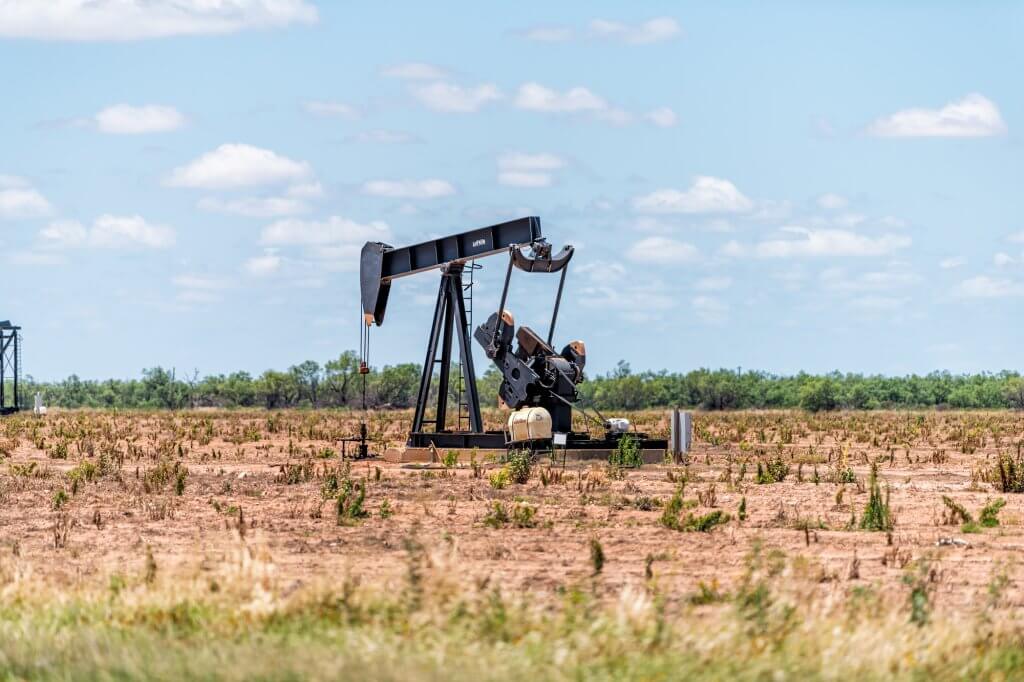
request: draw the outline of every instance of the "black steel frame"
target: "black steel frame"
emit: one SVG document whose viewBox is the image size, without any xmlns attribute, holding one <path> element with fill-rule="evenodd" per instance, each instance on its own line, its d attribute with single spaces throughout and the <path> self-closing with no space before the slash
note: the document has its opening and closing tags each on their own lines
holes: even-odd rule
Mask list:
<svg viewBox="0 0 1024 682">
<path fill-rule="evenodd" d="M 9 414 L 17 411 L 23 408 L 20 392 L 20 327 L 12 325 L 4 320 L 0 325 L 0 414 Z M 7 390 L 7 372 L 9 367 L 12 371 L 12 390 L 9 404 Z"/>
<path fill-rule="evenodd" d="M 460 364 L 469 415 L 470 431 L 476 434 L 483 432 L 483 426 L 463 292 L 462 274 L 464 269 L 463 263 L 455 262 L 443 267 L 441 280 L 419 387 L 413 423 L 408 443 L 411 447 L 425 447 L 438 441 L 438 434 L 446 433 L 447 404 L 449 380 L 453 350 L 453 336 L 458 340 Z M 437 401 L 434 419 L 428 419 L 426 413 L 435 365 L 440 365 L 439 372 Z M 433 422 L 433 431 L 424 431 L 424 425 Z M 437 353 L 439 340 L 441 354 Z"/>
</svg>

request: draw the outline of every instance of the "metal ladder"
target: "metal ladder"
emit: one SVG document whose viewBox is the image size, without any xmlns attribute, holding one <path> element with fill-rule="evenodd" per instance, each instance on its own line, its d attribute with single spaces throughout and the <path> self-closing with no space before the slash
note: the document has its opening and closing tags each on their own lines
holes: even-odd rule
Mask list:
<svg viewBox="0 0 1024 682">
<path fill-rule="evenodd" d="M 23 339 L 20 331 L 14 330 L 17 337 L 15 341 L 15 364 L 14 385 L 18 389 L 14 394 L 15 407 L 20 408 L 26 407 L 22 396 L 24 388 L 22 377 L 23 373 L 22 364 L 22 343 Z"/>
<path fill-rule="evenodd" d="M 466 311 L 467 327 L 467 335 L 472 341 L 473 313 L 473 296 L 474 272 L 478 267 L 473 259 L 468 265 L 469 275 L 468 282 L 463 281 L 462 294 Z M 469 405 L 466 398 L 463 372 L 461 366 L 458 375 L 458 431 L 467 431 L 470 427 Z"/>
</svg>

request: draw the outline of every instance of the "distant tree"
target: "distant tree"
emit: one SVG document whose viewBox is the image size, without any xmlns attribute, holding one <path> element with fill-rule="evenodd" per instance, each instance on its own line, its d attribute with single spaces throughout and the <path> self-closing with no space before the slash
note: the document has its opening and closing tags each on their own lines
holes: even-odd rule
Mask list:
<svg viewBox="0 0 1024 682">
<path fill-rule="evenodd" d="M 326 362 L 324 366 L 323 392 L 331 403 L 337 405 L 347 405 L 355 393 L 359 375 L 359 360 L 356 352 L 350 350 L 342 353 L 337 359 Z"/>
<path fill-rule="evenodd" d="M 1005 398 L 1008 404 L 1012 407 L 1019 410 L 1024 409 L 1024 377 L 1016 377 L 1008 378 L 1004 392 Z"/>
<path fill-rule="evenodd" d="M 300 364 L 292 367 L 289 370 L 294 377 L 302 392 L 309 400 L 313 407 L 318 407 L 318 392 L 321 376 L 321 368 L 318 362 L 308 360 Z"/>
<path fill-rule="evenodd" d="M 837 409 L 838 405 L 838 384 L 832 377 L 817 377 L 808 381 L 800 390 L 800 406 L 809 411 L 814 412 Z"/>
</svg>

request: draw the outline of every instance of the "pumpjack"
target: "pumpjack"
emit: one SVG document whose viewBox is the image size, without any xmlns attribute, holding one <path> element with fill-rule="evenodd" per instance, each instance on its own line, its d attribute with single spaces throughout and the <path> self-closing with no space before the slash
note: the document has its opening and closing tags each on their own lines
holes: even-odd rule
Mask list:
<svg viewBox="0 0 1024 682">
<path fill-rule="evenodd" d="M 22 407 L 22 399 L 20 391 L 21 371 L 21 327 L 17 326 L 6 320 L 0 320 L 0 415 L 10 414 L 19 411 Z"/>
<path fill-rule="evenodd" d="M 418 273 L 439 269 L 441 276 L 407 447 L 502 449 L 514 444 L 526 444 L 535 449 L 550 448 L 553 443 L 574 450 L 614 448 L 628 432 L 646 449 L 666 449 L 667 443 L 634 431 L 626 419 L 606 419 L 594 408 L 586 408 L 578 390 L 585 378 L 586 351 L 584 342 L 575 339 L 555 351 L 554 336 L 569 264 L 575 252 L 570 244 L 555 253 L 542 234 L 539 217 L 526 217 L 399 248 L 380 242 L 366 242 L 361 251 L 360 276 L 363 329 L 362 372 L 368 365 L 368 330 L 383 323 L 393 280 Z M 498 308 L 472 334 L 501 374 L 498 401 L 511 410 L 506 431 L 486 431 L 482 418 L 470 339 L 473 277 L 479 259 L 505 253 L 509 258 Z M 512 313 L 505 308 L 513 269 L 529 273 L 558 273 L 559 279 L 547 335 L 543 338 L 527 325 L 516 326 Z M 448 429 L 447 408 L 454 343 L 459 351 L 459 428 Z M 573 430 L 573 410 L 581 412 L 604 430 L 601 438 Z M 427 415 L 436 368 L 437 403 L 432 417 Z"/>
</svg>

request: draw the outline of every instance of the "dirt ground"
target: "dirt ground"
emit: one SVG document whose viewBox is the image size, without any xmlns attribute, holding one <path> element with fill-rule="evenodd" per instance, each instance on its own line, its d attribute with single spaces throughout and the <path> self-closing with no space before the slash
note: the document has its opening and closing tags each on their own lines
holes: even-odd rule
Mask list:
<svg viewBox="0 0 1024 682">
<path fill-rule="evenodd" d="M 77 412 L 0 419 L 0 560 L 55 584 L 104 583 L 114 575 L 139 575 L 153 562 L 161 571 L 201 575 L 234 556 L 242 545 L 258 547 L 283 589 L 352 578 L 385 586 L 405 579 L 410 539 L 429 549 L 449 549 L 464 580 L 551 591 L 589 580 L 594 571 L 593 539 L 603 550 L 602 585 L 609 591 L 653 577 L 665 594 L 682 599 L 704 586 L 727 589 L 742 577 L 753 544 L 783 551 L 808 584 L 827 598 L 867 586 L 885 593 L 905 590 L 904 579 L 920 560 L 927 559 L 937 608 L 962 612 L 980 609 L 996 584 L 1005 583 L 1003 599 L 1016 606 L 1024 600 L 1015 578 L 1024 541 L 1024 495 L 1000 492 L 996 467 L 1000 457 L 1020 458 L 1024 416 L 1006 412 L 845 413 L 815 416 L 797 412 L 697 413 L 690 461 L 622 470 L 600 463 L 567 466 L 534 463 L 528 483 L 495 488 L 489 480 L 501 463 L 471 463 L 472 452 L 460 452 L 455 466 L 414 467 L 375 461 L 340 463 L 338 439 L 355 434 L 358 415 L 342 412 L 196 412 L 174 414 Z M 707 532 L 682 532 L 662 525 L 663 510 L 683 484 L 684 515 L 724 511 L 731 519 Z M 889 497 L 896 524 L 890 533 L 858 529 L 870 495 L 871 462 L 877 463 L 879 491 Z M 942 498 L 954 500 L 977 521 L 981 508 L 993 499 L 1005 499 L 998 526 L 967 533 Z M 376 450 L 400 439 L 410 414 L 395 412 L 375 414 L 370 424 Z M 365 488 L 365 518 L 339 519 L 332 482 Z M 630 415 L 647 432 L 662 436 L 668 420 L 660 411 Z M 757 483 L 757 470 L 776 461 L 789 468 L 782 482 Z M 515 527 L 514 509 L 534 507 L 533 527 Z M 484 523 L 498 502 L 514 517 L 507 523 Z"/>
</svg>

